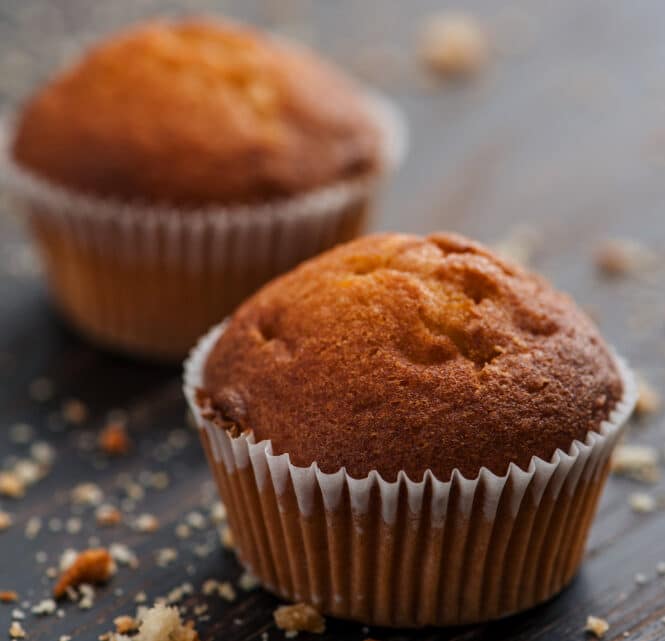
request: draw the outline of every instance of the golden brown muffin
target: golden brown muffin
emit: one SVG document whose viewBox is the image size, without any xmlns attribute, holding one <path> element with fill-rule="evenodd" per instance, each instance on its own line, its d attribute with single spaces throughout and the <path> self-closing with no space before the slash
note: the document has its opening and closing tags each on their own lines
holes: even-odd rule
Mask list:
<svg viewBox="0 0 665 641">
<path fill-rule="evenodd" d="M 55 183 L 84 193 L 117 199 L 193 207 L 215 204 L 253 203 L 289 196 L 343 179 L 372 173 L 379 161 L 379 135 L 355 86 L 340 72 L 311 53 L 237 24 L 206 21 L 170 22 L 156 21 L 116 36 L 90 51 L 77 66 L 57 77 L 30 100 L 20 116 L 12 154 L 19 163 Z"/>
<path fill-rule="evenodd" d="M 267 285 L 239 308 L 208 357 L 199 401 L 221 426 L 236 432 L 252 429 L 257 440 L 271 439 L 274 453 L 288 453 L 293 463 L 303 466 L 316 462 L 325 473 L 344 467 L 353 477 L 364 477 L 373 469 L 392 481 L 402 469 L 415 481 L 428 469 L 445 481 L 456 467 L 467 477 L 475 477 L 483 465 L 496 474 L 504 474 L 511 461 L 525 469 L 534 455 L 549 461 L 557 447 L 568 451 L 574 439 L 584 440 L 588 431 L 597 430 L 622 395 L 622 384 L 611 354 L 593 324 L 568 297 L 554 290 L 545 280 L 503 260 L 479 244 L 454 234 L 435 234 L 427 238 L 390 234 L 366 237 L 329 251 Z"/>
</svg>

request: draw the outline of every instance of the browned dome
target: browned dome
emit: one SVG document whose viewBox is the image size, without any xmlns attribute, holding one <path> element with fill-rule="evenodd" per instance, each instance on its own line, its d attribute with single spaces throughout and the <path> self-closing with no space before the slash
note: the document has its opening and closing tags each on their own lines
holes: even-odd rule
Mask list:
<svg viewBox="0 0 665 641">
<path fill-rule="evenodd" d="M 378 131 L 356 86 L 343 74 L 304 48 L 284 43 L 252 29 L 232 23 L 192 20 L 181 22 L 154 21 L 115 36 L 89 51 L 77 65 L 61 74 L 29 100 L 20 117 L 12 152 L 19 163 L 55 183 L 82 192 L 105 197 L 196 207 L 213 204 L 251 203 L 286 197 L 347 178 L 363 176 L 376 169 L 380 156 Z"/>
<path fill-rule="evenodd" d="M 557 448 L 568 450 L 574 439 L 584 439 L 588 431 L 597 429 L 622 395 L 622 384 L 612 357 L 594 325 L 567 296 L 554 290 L 545 280 L 503 260 L 479 244 L 454 234 L 435 234 L 428 237 L 388 234 L 362 238 L 327 252 L 268 284 L 238 309 L 207 359 L 201 400 L 222 427 L 254 431 L 257 440 L 271 439 L 275 453 L 288 452 L 293 463 L 304 466 L 316 461 L 326 473 L 344 467 L 357 478 L 375 469 L 392 481 L 401 469 L 418 480 L 428 468 L 445 481 L 456 467 L 467 477 L 474 477 L 483 465 L 501 475 L 512 461 L 525 469 L 534 455 L 549 459 Z"/>
</svg>

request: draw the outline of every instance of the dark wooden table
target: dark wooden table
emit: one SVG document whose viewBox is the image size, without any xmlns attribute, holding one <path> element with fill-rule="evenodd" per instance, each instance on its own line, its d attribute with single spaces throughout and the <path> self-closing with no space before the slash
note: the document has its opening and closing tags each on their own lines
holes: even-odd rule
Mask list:
<svg viewBox="0 0 665 641">
<path fill-rule="evenodd" d="M 416 55 L 418 26 L 441 5 L 433 0 L 238 2 L 222 2 L 224 11 L 310 42 L 397 100 L 411 121 L 411 154 L 404 168 L 384 196 L 374 227 L 419 232 L 451 228 L 490 242 L 519 233 L 539 237 L 531 263 L 594 313 L 608 339 L 658 387 L 665 384 L 665 272 L 661 266 L 622 280 L 602 278 L 592 264 L 593 248 L 606 237 L 631 237 L 663 255 L 665 247 L 665 4 L 657 0 L 614 2 L 566 0 L 499 3 L 489 0 L 460 3 L 486 26 L 494 46 L 485 73 L 470 83 L 452 84 L 438 81 L 421 68 Z M 234 604 L 200 595 L 201 584 L 209 577 L 237 581 L 241 571 L 231 552 L 222 549 L 211 521 L 183 541 L 173 531 L 194 509 L 207 517 L 211 493 L 209 475 L 193 431 L 186 427 L 179 371 L 126 360 L 94 349 L 64 328 L 53 313 L 18 220 L 0 217 L 0 460 L 5 467 L 28 452 L 29 445 L 16 443 L 16 422 L 32 426 L 35 440 L 48 441 L 58 452 L 50 473 L 20 500 L 0 499 L 0 508 L 13 513 L 15 524 L 0 535 L 0 590 L 13 589 L 32 605 L 48 595 L 53 582 L 44 575 L 65 548 L 120 541 L 134 549 L 141 560 L 138 570 L 122 569 L 108 586 L 98 590 L 94 608 L 84 611 L 65 603 L 65 617 L 27 615 L 24 625 L 31 640 L 51 641 L 65 634 L 87 641 L 112 628 L 112 617 L 135 611 L 134 594 L 144 589 L 150 600 L 187 581 L 195 588 L 182 602 L 190 609 L 208 602 L 210 619 L 197 622 L 202 639 L 242 640 L 284 637 L 271 620 L 277 601 L 261 591 L 239 592 Z M 611 477 L 596 519 L 583 569 L 568 591 L 547 605 L 508 620 L 468 629 L 418 631 L 362 630 L 362 626 L 329 620 L 323 639 L 500 639 L 544 640 L 583 639 L 586 615 L 606 617 L 612 626 L 605 639 L 665 640 L 665 583 L 654 568 L 665 556 L 665 512 L 632 513 L 627 500 L 632 491 L 646 491 L 658 498 L 665 485 L 646 486 Z M 186 5 L 196 11 L 220 9 L 212 0 L 172 2 L 124 0 L 99 4 L 78 0 L 3 0 L 0 4 L 0 101 L 9 109 L 51 69 L 95 36 L 146 15 L 177 12 Z M 168 489 L 147 488 L 133 511 L 157 514 L 162 524 L 155 534 L 140 534 L 125 524 L 104 531 L 95 525 L 92 507 L 81 511 L 82 531 L 67 533 L 66 520 L 73 515 L 68 491 L 82 481 L 96 482 L 115 505 L 123 499 L 122 474 L 149 484 L 148 472 L 168 472 Z M 110 461 L 94 451 L 95 436 L 113 409 L 125 411 L 135 448 L 129 456 Z M 629 440 L 665 446 L 663 416 L 656 414 L 632 425 Z M 68 399 L 81 399 L 89 413 L 80 425 L 67 424 L 61 409 Z M 155 552 L 170 546 L 178 549 L 178 560 L 163 568 L 156 563 Z M 35 379 L 51 380 L 54 394 L 44 401 L 35 399 Z M 13 606 L 0 604 L 0 636 L 5 635 Z M 33 540 L 24 535 L 27 522 L 41 517 L 43 528 Z M 645 574 L 646 584 L 635 582 L 636 572 Z"/>
</svg>

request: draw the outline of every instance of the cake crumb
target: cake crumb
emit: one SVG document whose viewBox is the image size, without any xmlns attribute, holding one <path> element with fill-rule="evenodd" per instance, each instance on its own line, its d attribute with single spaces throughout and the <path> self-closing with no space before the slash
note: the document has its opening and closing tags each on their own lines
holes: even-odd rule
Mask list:
<svg viewBox="0 0 665 641">
<path fill-rule="evenodd" d="M 134 523 L 134 529 L 142 533 L 153 533 L 158 530 L 160 525 L 158 518 L 151 514 L 144 513 L 137 518 Z"/>
<path fill-rule="evenodd" d="M 26 633 L 21 624 L 17 621 L 13 621 L 10 626 L 8 631 L 10 638 L 15 639 L 22 639 L 26 637 Z"/>
<path fill-rule="evenodd" d="M 108 504 L 102 504 L 96 509 L 95 516 L 97 525 L 104 527 L 111 527 L 120 524 L 122 521 L 122 513 L 115 506 Z"/>
<path fill-rule="evenodd" d="M 139 632 L 133 637 L 134 641 L 163 641 L 167 639 L 171 641 L 198 641 L 199 637 L 191 622 L 183 623 L 177 608 L 158 603 L 153 607 L 141 612 Z"/>
<path fill-rule="evenodd" d="M 653 258 L 650 251 L 635 240 L 623 238 L 606 239 L 596 247 L 594 254 L 594 261 L 598 270 L 610 277 L 620 277 L 632 274 L 647 265 Z"/>
<path fill-rule="evenodd" d="M 660 479 L 659 458 L 658 450 L 654 447 L 646 445 L 630 444 L 620 444 L 615 449 L 611 461 L 611 470 L 614 474 L 623 475 L 639 481 L 650 483 L 656 483 Z"/>
<path fill-rule="evenodd" d="M 127 615 L 116 617 L 113 621 L 117 633 L 124 634 L 136 631 L 139 627 L 139 623 L 136 619 L 132 617 Z"/>
<path fill-rule="evenodd" d="M 590 615 L 587 618 L 585 629 L 585 631 L 590 633 L 597 638 L 602 638 L 606 634 L 610 627 L 607 621 L 604 619 Z"/>
<path fill-rule="evenodd" d="M 420 35 L 420 54 L 424 63 L 444 77 L 457 78 L 467 77 L 478 73 L 486 64 L 488 57 L 488 41 L 484 31 L 476 19 L 472 15 L 445 13 L 444 14 L 429 16 Z"/>
<path fill-rule="evenodd" d="M 311 605 L 304 603 L 298 603 L 293 605 L 283 606 L 276 608 L 273 614 L 277 627 L 288 633 L 298 632 L 302 631 L 320 634 L 325 631 L 325 619 Z"/>
<path fill-rule="evenodd" d="M 258 587 L 259 583 L 258 579 L 253 575 L 249 572 L 245 571 L 240 577 L 238 581 L 238 585 L 241 589 L 245 591 L 249 591 L 253 590 Z"/>
<path fill-rule="evenodd" d="M 22 498 L 25 493 L 25 488 L 26 484 L 23 480 L 17 473 L 9 471 L 0 472 L 0 496 L 4 496 L 10 498 Z"/>
<path fill-rule="evenodd" d="M 0 532 L 5 530 L 9 528 L 13 523 L 12 516 L 8 513 L 0 510 Z"/>
<path fill-rule="evenodd" d="M 638 416 L 643 416 L 655 413 L 660 410 L 662 403 L 662 398 L 660 394 L 643 376 L 638 376 L 638 398 L 635 407 L 635 411 Z"/>
<path fill-rule="evenodd" d="M 110 421 L 103 429 L 100 433 L 98 439 L 98 445 L 103 452 L 110 456 L 122 456 L 127 454 L 131 448 L 131 443 L 124 423 L 119 421 Z"/>
<path fill-rule="evenodd" d="M 80 425 L 88 418 L 88 410 L 86 405 L 78 399 L 67 399 L 62 406 L 62 415 L 65 421 L 75 425 Z"/>
<path fill-rule="evenodd" d="M 53 591 L 55 598 L 62 598 L 66 593 L 68 588 L 74 588 L 83 584 L 103 583 L 109 580 L 116 570 L 116 565 L 114 560 L 107 550 L 103 548 L 89 549 L 79 553 L 72 565 L 63 572 Z"/>
<path fill-rule="evenodd" d="M 134 568 L 138 567 L 138 559 L 135 554 L 127 545 L 120 543 L 112 543 L 109 548 L 109 552 L 111 556 L 118 564 L 128 566 Z"/>
<path fill-rule="evenodd" d="M 636 573 L 634 577 L 634 581 L 638 586 L 642 586 L 647 584 L 648 582 L 648 578 L 645 574 L 640 572 L 641 573 Z"/>
<path fill-rule="evenodd" d="M 641 513 L 649 513 L 654 511 L 657 507 L 657 503 L 653 496 L 641 492 L 637 492 L 630 495 L 629 500 L 629 505 L 633 511 Z"/>
<path fill-rule="evenodd" d="M 18 595 L 16 591 L 10 590 L 2 590 L 0 593 L 0 602 L 5 603 L 12 603 L 18 601 Z"/>
<path fill-rule="evenodd" d="M 95 506 L 99 505 L 103 499 L 103 492 L 99 486 L 91 482 L 83 482 L 74 487 L 71 492 L 71 499 L 73 503 L 78 505 Z"/>
<path fill-rule="evenodd" d="M 54 614 L 57 608 L 55 601 L 52 599 L 45 599 L 40 602 L 31 608 L 31 613 L 42 616 Z"/>
</svg>

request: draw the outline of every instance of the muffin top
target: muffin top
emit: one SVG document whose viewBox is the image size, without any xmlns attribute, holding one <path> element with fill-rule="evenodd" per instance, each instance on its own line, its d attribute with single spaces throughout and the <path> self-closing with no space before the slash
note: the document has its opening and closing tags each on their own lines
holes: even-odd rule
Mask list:
<svg viewBox="0 0 665 641">
<path fill-rule="evenodd" d="M 18 163 L 58 185 L 91 195 L 124 200 L 192 207 L 216 204 L 246 204 L 287 197 L 341 180 L 369 175 L 380 163 L 380 135 L 357 87 L 343 74 L 307 50 L 233 23 L 208 21 L 158 22 L 146 24 L 111 38 L 90 51 L 77 65 L 55 78 L 28 101 L 20 115 L 12 151 Z"/>
<path fill-rule="evenodd" d="M 448 480 L 456 467 L 466 478 L 474 478 L 483 466 L 502 476 L 512 462 L 525 469 L 534 454 L 548 461 L 558 447 L 567 452 L 574 439 L 584 440 L 588 431 L 597 430 L 622 395 L 622 383 L 611 354 L 593 324 L 567 296 L 554 290 L 545 280 L 503 260 L 479 244 L 454 234 L 435 234 L 428 237 L 388 234 L 366 237 L 331 250 L 268 284 L 238 309 L 207 358 L 199 401 L 207 416 L 234 434 L 252 429 L 257 440 L 271 439 L 275 454 L 288 453 L 293 463 L 304 467 L 315 461 L 324 472 L 334 472 L 343 466 L 353 477 L 364 477 L 373 469 L 390 481 L 403 469 L 412 480 L 420 480 L 428 468 L 441 480 Z"/>
</svg>

